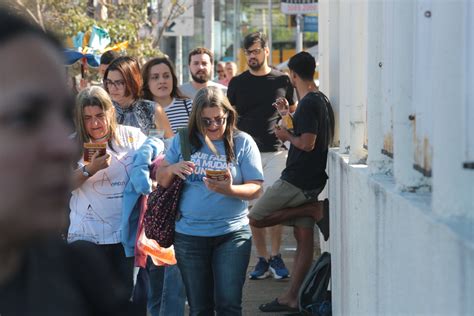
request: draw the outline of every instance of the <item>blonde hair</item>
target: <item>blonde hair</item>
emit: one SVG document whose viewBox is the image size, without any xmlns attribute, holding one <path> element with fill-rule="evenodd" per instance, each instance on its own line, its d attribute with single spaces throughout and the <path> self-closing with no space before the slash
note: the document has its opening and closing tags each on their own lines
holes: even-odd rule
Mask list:
<svg viewBox="0 0 474 316">
<path fill-rule="evenodd" d="M 116 134 L 117 125 L 115 110 L 111 99 L 108 93 L 103 88 L 96 86 L 90 87 L 83 90 L 76 96 L 75 116 L 75 124 L 78 140 L 81 143 L 86 143 L 91 142 L 91 137 L 87 132 L 84 125 L 84 108 L 88 106 L 99 106 L 104 112 L 107 120 L 108 128 L 108 139 L 109 147 L 113 149 L 112 141 L 121 146 Z"/>
</svg>

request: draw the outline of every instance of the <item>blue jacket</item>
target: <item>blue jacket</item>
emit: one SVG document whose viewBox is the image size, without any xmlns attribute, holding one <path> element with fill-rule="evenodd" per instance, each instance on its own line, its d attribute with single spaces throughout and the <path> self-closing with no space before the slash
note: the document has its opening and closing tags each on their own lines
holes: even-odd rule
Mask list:
<svg viewBox="0 0 474 316">
<path fill-rule="evenodd" d="M 150 178 L 150 172 L 149 167 L 154 159 L 164 151 L 164 145 L 162 141 L 153 137 L 149 137 L 144 143 L 136 152 L 133 159 L 133 165 L 130 176 L 130 179 L 125 188 L 123 199 L 123 206 L 121 226 L 121 240 L 127 257 L 133 257 L 135 248 L 136 236 L 139 222 L 140 212 L 138 201 L 141 195 L 146 195 L 152 192 L 152 182 Z"/>
</svg>

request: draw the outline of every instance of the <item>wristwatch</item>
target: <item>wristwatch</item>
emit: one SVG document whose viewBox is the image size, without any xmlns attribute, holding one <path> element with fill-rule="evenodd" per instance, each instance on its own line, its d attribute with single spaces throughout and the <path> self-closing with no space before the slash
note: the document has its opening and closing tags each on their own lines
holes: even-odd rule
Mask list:
<svg viewBox="0 0 474 316">
<path fill-rule="evenodd" d="M 91 177 L 93 175 L 87 171 L 85 167 L 85 164 L 82 168 L 82 172 L 83 176 L 87 177 Z"/>
</svg>

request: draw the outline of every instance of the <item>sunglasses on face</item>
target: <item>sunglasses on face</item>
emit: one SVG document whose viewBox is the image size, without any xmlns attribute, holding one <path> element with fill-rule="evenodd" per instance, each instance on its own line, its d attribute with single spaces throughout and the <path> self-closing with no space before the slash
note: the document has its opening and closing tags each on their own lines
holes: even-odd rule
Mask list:
<svg viewBox="0 0 474 316">
<path fill-rule="evenodd" d="M 201 119 L 203 124 L 205 127 L 209 127 L 213 124 L 215 124 L 217 126 L 221 126 L 225 123 L 227 116 L 228 115 L 224 115 L 224 116 L 214 119 L 204 118 Z"/>
</svg>

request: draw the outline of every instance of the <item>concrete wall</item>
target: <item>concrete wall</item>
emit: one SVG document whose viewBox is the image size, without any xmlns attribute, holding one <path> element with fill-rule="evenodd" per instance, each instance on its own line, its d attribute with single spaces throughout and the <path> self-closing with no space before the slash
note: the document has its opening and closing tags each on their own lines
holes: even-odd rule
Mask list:
<svg viewBox="0 0 474 316">
<path fill-rule="evenodd" d="M 329 158 L 329 172 L 331 179 L 329 189 L 331 208 L 331 243 L 329 248 L 332 255 L 332 283 L 334 315 L 474 315 L 474 249 L 471 237 L 461 234 L 431 211 L 431 193 L 400 192 L 396 187 L 393 177 L 382 174 L 370 174 L 366 165 L 348 165 L 348 157 L 333 150 Z"/>
<path fill-rule="evenodd" d="M 328 163 L 331 222 L 331 239 L 322 246 L 333 254 L 332 270 L 333 310 L 335 315 L 474 315 L 474 171 L 471 166 L 473 149 L 472 121 L 468 119 L 474 111 L 472 57 L 474 42 L 474 2 L 467 0 L 447 1 L 443 0 L 389 1 L 355 0 L 320 0 L 320 48 L 321 90 L 331 98 L 337 119 L 337 148 L 331 150 Z"/>
</svg>

